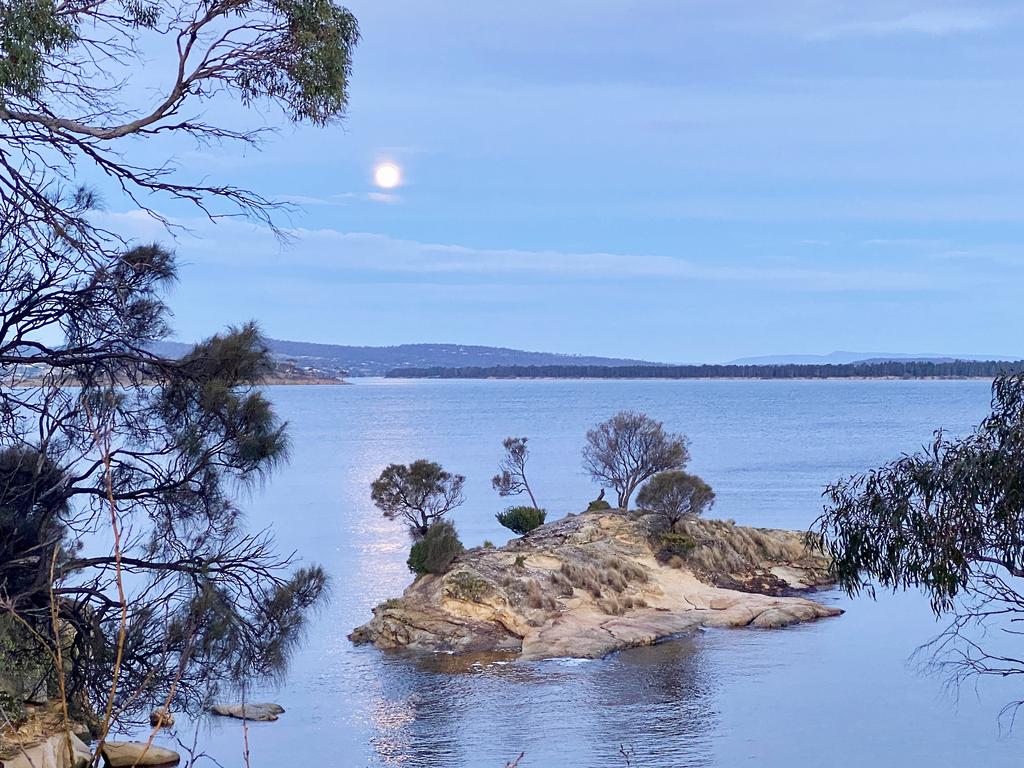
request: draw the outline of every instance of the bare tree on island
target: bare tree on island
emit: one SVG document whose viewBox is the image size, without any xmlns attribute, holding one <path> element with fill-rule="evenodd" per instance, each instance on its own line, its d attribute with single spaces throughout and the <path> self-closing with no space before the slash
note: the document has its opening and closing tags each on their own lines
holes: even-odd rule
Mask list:
<svg viewBox="0 0 1024 768">
<path fill-rule="evenodd" d="M 499 464 L 499 473 L 492 478 L 492 487 L 497 490 L 500 496 L 505 497 L 526 493 L 530 497 L 531 505 L 535 508 L 539 508 L 526 476 L 526 464 L 529 454 L 526 437 L 507 437 L 503 442 L 505 455 Z"/>
<path fill-rule="evenodd" d="M 128 725 L 155 703 L 196 714 L 212 694 L 281 675 L 310 610 L 323 599 L 327 577 L 319 567 L 295 568 L 292 555 L 278 553 L 268 532 L 249 533 L 232 494 L 259 484 L 288 457 L 285 427 L 258 388 L 274 364 L 255 324 L 243 324 L 201 343 L 181 360 L 165 359 L 149 350 L 170 333 L 164 293 L 177 277 L 176 256 L 160 243 L 134 244 L 97 224 L 97 195 L 78 180 L 107 179 L 130 207 L 168 223 L 160 202 L 184 202 L 211 219 L 240 214 L 272 228 L 278 203 L 226 182 L 185 179 L 166 139 L 176 136 L 214 144 L 258 145 L 267 132 L 196 115 L 218 115 L 223 101 L 279 108 L 287 120 L 324 125 L 344 113 L 357 26 L 352 14 L 329 0 L 177 0 L 171 3 L 8 0 L 0 4 L 0 373 L 0 629 L 30 654 L 54 660 L 64 700 L 102 715 L 102 730 Z M 163 92 L 137 88 L 144 60 L 149 70 L 167 64 Z"/>
<path fill-rule="evenodd" d="M 626 510 L 633 492 L 644 482 L 659 472 L 684 468 L 689 459 L 688 440 L 685 435 L 665 432 L 662 423 L 642 413 L 623 411 L 588 431 L 583 452 L 583 466 L 595 481 L 616 491 L 618 508 Z"/>
<path fill-rule="evenodd" d="M 939 430 L 930 446 L 918 453 L 904 456 L 880 468 L 839 481 L 826 490 L 827 505 L 817 524 L 825 550 L 834 558 L 834 571 L 841 587 L 853 596 L 863 591 L 874 595 L 874 584 L 893 589 L 920 588 L 929 595 L 935 616 L 952 619 L 946 630 L 920 650 L 930 657 L 929 663 L 949 673 L 954 684 L 979 676 L 1010 678 L 1024 675 L 1024 654 L 1020 654 L 1018 625 L 1024 618 L 1024 472 L 1024 375 L 999 378 L 993 384 L 992 411 L 971 435 L 952 440 Z M 1006 708 L 1013 713 L 1024 702 L 1018 698 Z"/>
</svg>

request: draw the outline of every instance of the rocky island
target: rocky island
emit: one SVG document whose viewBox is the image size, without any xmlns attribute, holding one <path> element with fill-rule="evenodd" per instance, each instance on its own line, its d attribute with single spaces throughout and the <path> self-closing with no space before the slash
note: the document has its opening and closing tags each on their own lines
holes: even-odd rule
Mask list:
<svg viewBox="0 0 1024 768">
<path fill-rule="evenodd" d="M 698 519 L 683 521 L 676 531 L 666 532 L 656 516 L 609 509 L 573 515 L 541 526 L 501 548 L 479 547 L 458 556 L 447 573 L 421 575 L 403 594 L 374 608 L 373 618 L 348 636 L 357 644 L 370 643 L 381 649 L 402 649 L 438 653 L 495 653 L 531 660 L 564 657 L 598 658 L 620 649 L 649 644 L 702 627 L 744 627 L 777 628 L 843 613 L 800 595 L 831 584 L 827 558 L 810 545 L 804 532 L 745 527 L 722 521 Z"/>
</svg>

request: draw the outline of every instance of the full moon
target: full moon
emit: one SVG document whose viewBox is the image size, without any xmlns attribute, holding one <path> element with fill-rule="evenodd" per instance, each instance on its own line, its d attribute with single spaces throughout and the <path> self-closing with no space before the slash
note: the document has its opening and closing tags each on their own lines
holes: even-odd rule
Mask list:
<svg viewBox="0 0 1024 768">
<path fill-rule="evenodd" d="M 398 186 L 401 182 L 401 170 L 396 164 L 389 162 L 384 162 L 376 166 L 374 170 L 374 181 L 377 186 L 386 189 L 392 189 Z"/>
</svg>

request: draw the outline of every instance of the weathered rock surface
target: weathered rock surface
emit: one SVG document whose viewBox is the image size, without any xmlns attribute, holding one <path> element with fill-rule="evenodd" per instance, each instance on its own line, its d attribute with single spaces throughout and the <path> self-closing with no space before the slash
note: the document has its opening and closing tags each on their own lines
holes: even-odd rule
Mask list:
<svg viewBox="0 0 1024 768">
<path fill-rule="evenodd" d="M 9 757 L 0 757 L 0 765 L 4 768 L 84 768 L 92 763 L 92 752 L 75 734 L 53 734 L 38 743 L 18 747 L 16 752 Z"/>
<path fill-rule="evenodd" d="M 252 721 L 269 722 L 278 720 L 279 715 L 284 713 L 285 709 L 276 703 L 248 703 L 244 705 L 238 704 L 217 704 L 210 707 L 210 712 L 217 715 Z"/>
<path fill-rule="evenodd" d="M 680 530 L 695 546 L 685 557 L 669 558 L 669 565 L 655 557 L 661 541 L 657 520 L 651 516 L 600 511 L 567 517 L 543 526 L 502 548 L 472 549 L 458 557 L 448 574 L 423 576 L 408 587 L 403 596 L 375 607 L 373 619 L 349 634 L 354 643 L 371 643 L 382 649 L 407 649 L 446 653 L 490 653 L 514 655 L 527 659 L 566 657 L 597 658 L 622 648 L 645 645 L 704 626 L 776 628 L 836 615 L 843 612 L 796 595 L 829 584 L 827 559 L 807 547 L 801 532 L 741 527 L 718 521 L 689 521 Z"/>
<path fill-rule="evenodd" d="M 176 765 L 181 761 L 178 753 L 171 750 L 153 745 L 148 745 L 144 742 L 112 742 L 104 743 L 102 753 L 106 764 L 112 768 L 130 768 L 134 766 L 171 766 Z"/>
</svg>

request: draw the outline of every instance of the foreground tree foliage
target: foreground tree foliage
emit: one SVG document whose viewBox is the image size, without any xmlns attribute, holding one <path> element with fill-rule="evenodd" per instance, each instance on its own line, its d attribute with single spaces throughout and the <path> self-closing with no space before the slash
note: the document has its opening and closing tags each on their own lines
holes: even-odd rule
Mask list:
<svg viewBox="0 0 1024 768">
<path fill-rule="evenodd" d="M 699 517 L 713 505 L 715 497 L 714 490 L 699 476 L 677 470 L 658 473 L 642 487 L 637 497 L 638 507 L 663 515 L 671 528 L 682 520 Z"/>
<path fill-rule="evenodd" d="M 164 360 L 146 351 L 146 345 L 166 332 L 160 290 L 175 277 L 173 255 L 156 245 L 131 249 L 101 269 L 92 269 L 58 239 L 45 253 L 19 249 L 14 237 L 0 241 L 14 248 L 0 252 L 7 302 L 0 310 L 0 362 L 9 385 L 0 390 L 0 516 L 0 610 L 29 624 L 40 640 L 54 638 L 52 610 L 72 641 L 60 649 L 68 668 L 65 686 L 81 702 L 103 712 L 115 674 L 119 682 L 112 707 L 119 712 L 167 698 L 177 710 L 197 711 L 217 688 L 239 687 L 256 678 L 280 675 L 299 633 L 305 611 L 321 598 L 326 578 L 318 567 L 286 573 L 292 558 L 275 553 L 269 533 L 248 534 L 231 490 L 260 483 L 288 455 L 284 426 L 256 387 L 273 366 L 257 327 L 249 325 L 207 340 L 180 361 Z M 59 328 L 66 342 L 50 346 L 33 333 L 36 328 Z"/>
<path fill-rule="evenodd" d="M 268 532 L 247 532 L 234 493 L 256 487 L 288 456 L 286 430 L 258 388 L 273 365 L 257 326 L 248 324 L 206 340 L 181 360 L 163 359 L 149 350 L 170 332 L 164 294 L 177 275 L 175 254 L 159 244 L 130 243 L 101 226 L 96 195 L 80 181 L 105 179 L 125 203 L 167 223 L 158 202 L 183 201 L 209 217 L 242 214 L 272 227 L 276 202 L 228 183 L 183 178 L 167 139 L 178 136 L 204 143 L 258 144 L 265 131 L 198 118 L 232 97 L 246 106 L 277 107 L 289 120 L 323 125 L 344 113 L 357 27 L 352 14 L 329 0 L 177 0 L 170 2 L 0 0 L 0 613 L 38 643 L 43 657 L 62 660 L 52 668 L 70 703 L 123 726 L 157 703 L 194 714 L 218 691 L 281 675 L 309 610 L 323 598 L 327 578 L 318 567 L 294 569 L 291 556 L 277 553 Z"/>
<path fill-rule="evenodd" d="M 618 509 L 627 509 L 632 495 L 641 484 L 659 472 L 683 468 L 689 460 L 688 441 L 685 436 L 665 432 L 662 423 L 640 413 L 623 411 L 588 431 L 583 452 L 583 466 L 595 481 L 616 491 Z"/>
<path fill-rule="evenodd" d="M 68 231 L 85 229 L 85 241 L 96 247 L 110 236 L 82 219 L 73 200 L 60 192 L 67 181 L 90 171 L 111 179 L 141 207 L 159 216 L 144 196 L 156 192 L 193 204 L 215 216 L 219 202 L 273 226 L 273 202 L 253 192 L 222 183 L 182 180 L 173 161 L 154 163 L 146 147 L 176 133 L 202 143 L 236 142 L 258 144 L 266 130 L 209 122 L 197 116 L 209 102 L 233 98 L 248 106 L 277 106 L 289 120 L 324 125 L 344 112 L 358 27 L 352 13 L 328 0 L 161 0 L 130 2 L 107 0 L 71 4 L 49 0 L 0 0 L 0 175 L 0 201 L 13 202 L 31 218 Z M 148 69 L 144 103 L 133 103 L 143 89 L 126 87 L 139 77 L 143 61 Z M 117 141 L 127 137 L 137 139 L 130 145 Z"/>
<path fill-rule="evenodd" d="M 994 381 L 991 414 L 967 438 L 949 439 L 940 430 L 927 450 L 900 458 L 876 470 L 842 480 L 826 489 L 827 506 L 818 524 L 826 550 L 833 556 L 835 572 L 841 586 L 852 596 L 864 590 L 873 594 L 873 583 L 892 589 L 922 588 L 929 596 L 935 614 L 953 617 L 950 627 L 930 646 L 936 659 L 958 682 L 971 675 L 1014 676 L 1024 674 L 1024 656 L 1019 651 L 1019 632 L 1013 626 L 1024 618 L 1024 474 L 1024 376 L 1016 375 Z"/>
<path fill-rule="evenodd" d="M 371 485 L 371 498 L 387 519 L 401 519 L 407 523 L 411 535 L 415 540 L 426 536 L 432 525 L 440 520 L 449 512 L 464 502 L 463 488 L 466 477 L 447 472 L 441 465 L 421 458 L 408 465 L 390 464 Z"/>
</svg>

